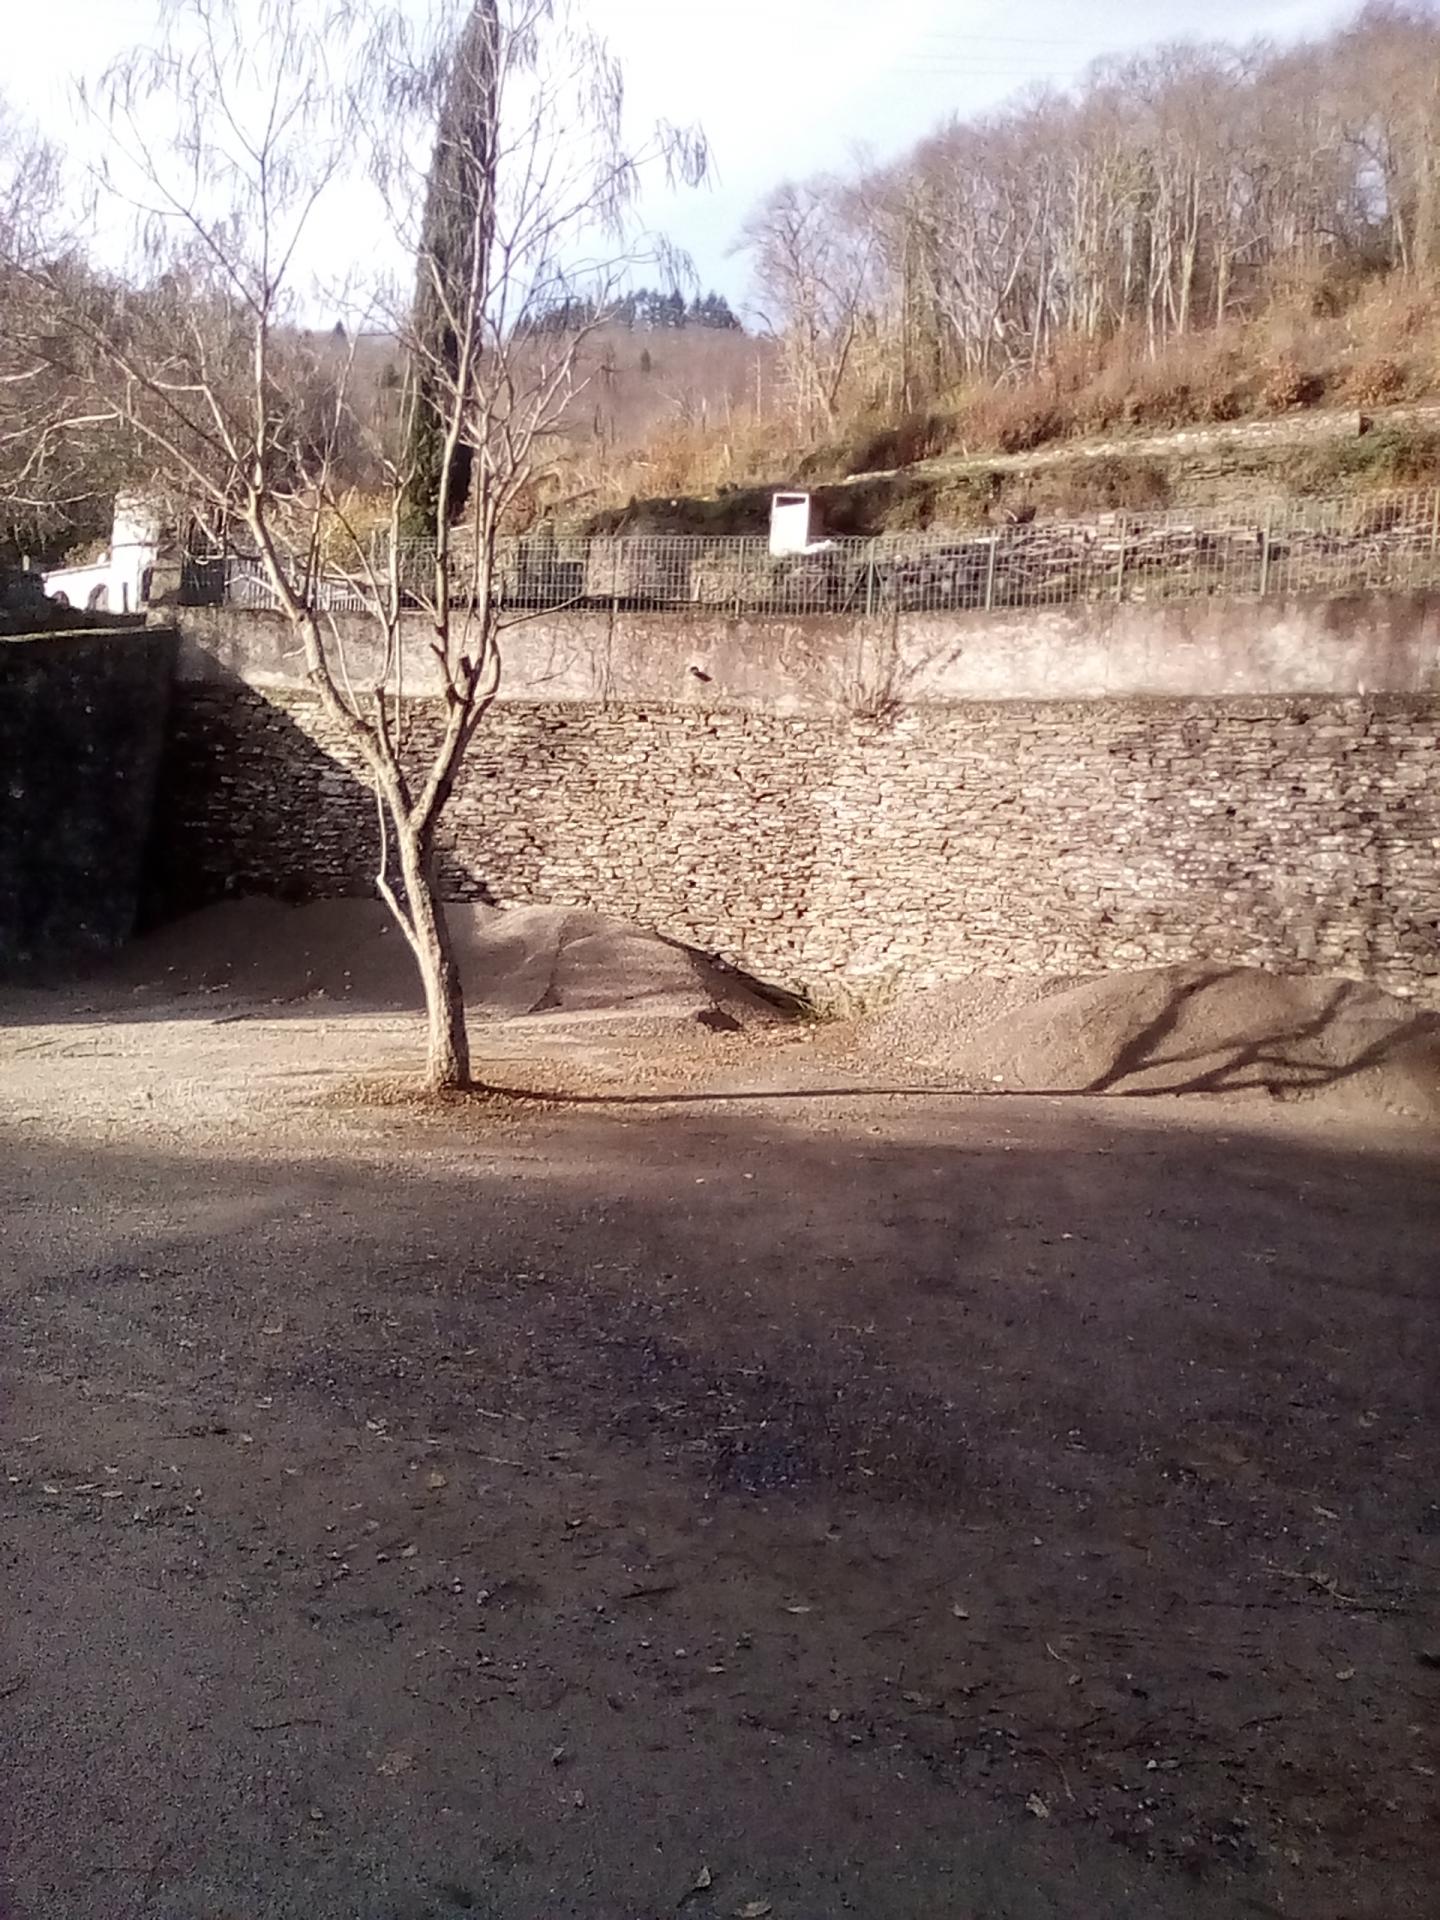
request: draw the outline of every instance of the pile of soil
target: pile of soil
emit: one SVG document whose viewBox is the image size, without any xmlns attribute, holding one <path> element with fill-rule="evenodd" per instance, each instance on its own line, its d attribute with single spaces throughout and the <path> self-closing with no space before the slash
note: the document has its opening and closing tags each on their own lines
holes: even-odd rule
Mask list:
<svg viewBox="0 0 1440 1920">
<path fill-rule="evenodd" d="M 1281 976 L 1251 969 L 1183 966 L 1106 976 L 1058 988 L 1054 982 L 960 983 L 896 1002 L 874 1026 L 874 1036 L 891 1056 L 952 1076 L 965 1085 L 1018 1092 L 1138 1095 L 1258 1093 L 1440 1120 L 1440 1017 L 1367 985 L 1324 977 Z"/>
<path fill-rule="evenodd" d="M 899 1072 L 918 1066 L 947 1068 L 974 1036 L 1019 1009 L 1078 984 L 1077 976 L 1004 976 L 978 974 L 927 988 L 900 988 L 863 1021 L 858 1036 L 861 1051 L 875 1063 L 888 1062 Z"/>
<path fill-rule="evenodd" d="M 745 1026 L 775 1017 L 776 1010 L 738 974 L 725 970 L 687 947 L 597 913 L 547 905 L 505 910 L 474 905 L 451 905 L 448 916 L 470 1014 L 477 1019 L 510 1020 L 536 1015 L 636 1015 L 702 1020 L 720 1027 Z M 330 1001 L 354 1010 L 413 1011 L 424 1005 L 418 974 L 405 939 L 381 903 L 353 898 L 293 906 L 251 897 L 192 914 L 134 944 L 107 977 L 109 983 L 139 996 L 169 999 L 205 995 L 223 1003 L 320 1009 Z"/>
</svg>

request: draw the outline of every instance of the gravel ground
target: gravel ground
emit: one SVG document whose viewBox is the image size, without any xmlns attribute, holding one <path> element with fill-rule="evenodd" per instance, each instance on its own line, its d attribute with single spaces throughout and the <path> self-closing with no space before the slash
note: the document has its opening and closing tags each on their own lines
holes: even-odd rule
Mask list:
<svg viewBox="0 0 1440 1920">
<path fill-rule="evenodd" d="M 32 994 L 0 1003 L 5 1349 L 0 1361 L 6 1774 L 0 1808 L 0 1912 L 9 1920 L 410 1920 L 768 1914 L 779 1920 L 1293 1915 L 1308 1920 L 1398 1920 L 1433 1912 L 1440 1552 L 1436 1143 L 1423 1131 L 1227 1101 L 978 1098 L 896 1082 L 837 1028 L 709 1034 L 689 1024 L 547 1019 L 478 1029 L 480 1070 L 505 1093 L 435 1108 L 405 1096 L 414 1024 L 388 1014 L 337 1016 Z"/>
</svg>

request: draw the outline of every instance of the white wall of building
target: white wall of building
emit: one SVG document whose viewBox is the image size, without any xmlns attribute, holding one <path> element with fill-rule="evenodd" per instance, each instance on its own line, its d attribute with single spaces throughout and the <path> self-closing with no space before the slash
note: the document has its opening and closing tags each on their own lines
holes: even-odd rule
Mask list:
<svg viewBox="0 0 1440 1920">
<path fill-rule="evenodd" d="M 100 560 L 84 566 L 52 570 L 44 576 L 45 592 L 51 597 L 73 606 L 122 613 L 140 611 L 148 597 L 148 577 L 159 553 L 159 520 L 154 510 L 139 500 L 123 497 L 116 502 L 110 546 Z"/>
</svg>

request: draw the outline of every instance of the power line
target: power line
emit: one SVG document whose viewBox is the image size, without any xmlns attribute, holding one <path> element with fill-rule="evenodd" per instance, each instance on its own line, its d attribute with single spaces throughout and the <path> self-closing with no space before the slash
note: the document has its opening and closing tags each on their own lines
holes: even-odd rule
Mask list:
<svg viewBox="0 0 1440 1920">
<path fill-rule="evenodd" d="M 964 45 L 1056 47 L 1091 45 L 1090 37 L 1071 34 L 1010 34 L 968 29 L 931 27 L 918 29 L 911 39 Z M 818 33 L 842 34 L 866 23 L 865 16 L 858 13 L 836 22 L 831 7 L 822 0 L 812 0 L 810 11 L 815 15 Z M 675 0 L 625 0 L 624 14 L 649 13 L 673 20 Z M 774 16 L 774 0 L 729 0 L 726 15 L 745 9 Z M 693 23 L 700 33 L 728 31 L 723 18 L 715 17 L 709 21 Z"/>
<path fill-rule="evenodd" d="M 961 33 L 950 30 L 924 30 L 913 37 L 917 42 L 954 47 L 977 46 L 1010 46 L 1042 48 L 1076 47 L 1093 45 L 1093 41 L 1087 36 L 1028 36 Z"/>
<path fill-rule="evenodd" d="M 1092 64 L 1087 58 L 1047 64 L 1027 69 L 1011 65 L 990 65 L 960 61 L 936 62 L 904 58 L 895 62 L 886 62 L 872 70 L 877 72 L 945 76 L 979 76 L 992 77 L 1043 78 L 1058 72 L 1073 72 Z"/>
</svg>

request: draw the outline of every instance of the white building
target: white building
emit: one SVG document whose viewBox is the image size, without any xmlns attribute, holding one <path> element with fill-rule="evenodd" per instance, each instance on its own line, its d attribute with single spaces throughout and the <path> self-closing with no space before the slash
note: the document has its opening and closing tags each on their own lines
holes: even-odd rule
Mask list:
<svg viewBox="0 0 1440 1920">
<path fill-rule="evenodd" d="M 44 576 L 45 592 L 57 603 L 91 610 L 124 613 L 139 612 L 148 602 L 151 576 L 159 551 L 160 521 L 154 509 L 136 498 L 121 496 L 115 505 L 110 546 L 100 560 L 88 565 L 55 569 Z"/>
</svg>

